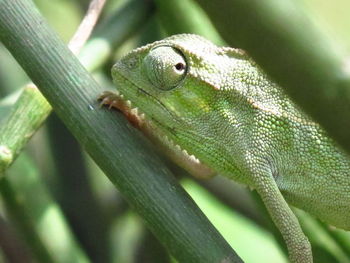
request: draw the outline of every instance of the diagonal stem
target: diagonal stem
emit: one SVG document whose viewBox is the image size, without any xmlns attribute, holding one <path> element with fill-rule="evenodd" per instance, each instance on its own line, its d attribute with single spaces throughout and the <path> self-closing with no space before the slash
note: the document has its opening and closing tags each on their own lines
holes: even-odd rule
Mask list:
<svg viewBox="0 0 350 263">
<path fill-rule="evenodd" d="M 51 104 L 57 114 L 81 144 L 133 207 L 140 213 L 148 226 L 175 257 L 181 262 L 242 262 L 232 249 L 216 230 L 170 173 L 154 152 L 150 151 L 149 144 L 138 131 L 127 126 L 125 119 L 121 116 L 97 107 L 96 97 L 102 90 L 47 24 L 40 15 L 30 1 L 22 0 L 0 0 L 0 39 L 14 56 Z"/>
</svg>

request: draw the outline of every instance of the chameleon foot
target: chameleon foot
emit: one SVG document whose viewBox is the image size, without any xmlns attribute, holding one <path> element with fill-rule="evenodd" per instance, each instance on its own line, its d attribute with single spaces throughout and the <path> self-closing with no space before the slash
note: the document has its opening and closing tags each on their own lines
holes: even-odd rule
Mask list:
<svg viewBox="0 0 350 263">
<path fill-rule="evenodd" d="M 121 110 L 122 110 L 122 105 L 124 104 L 120 95 L 111 91 L 104 91 L 98 98 L 99 101 L 101 101 L 100 103 L 100 107 L 104 106 L 104 105 L 108 106 L 109 109 L 114 108 Z"/>
<path fill-rule="evenodd" d="M 114 108 L 122 112 L 131 124 L 135 127 L 139 129 L 143 126 L 145 118 L 144 114 L 139 112 L 138 108 L 132 108 L 131 106 L 131 102 L 128 100 L 124 100 L 124 96 L 120 94 L 117 92 L 108 91 L 104 91 L 98 98 L 98 100 L 102 102 L 100 102 L 100 107 L 107 105 L 109 109 Z"/>
</svg>

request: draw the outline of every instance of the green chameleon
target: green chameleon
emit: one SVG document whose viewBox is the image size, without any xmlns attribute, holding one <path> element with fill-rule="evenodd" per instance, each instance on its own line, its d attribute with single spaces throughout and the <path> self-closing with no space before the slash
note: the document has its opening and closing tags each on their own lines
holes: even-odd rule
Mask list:
<svg viewBox="0 0 350 263">
<path fill-rule="evenodd" d="M 195 175 L 205 177 L 220 174 L 255 189 L 259 193 L 273 220 L 285 239 L 292 262 L 312 262 L 311 247 L 288 203 L 305 211 L 332 225 L 350 231 L 350 162 L 348 157 L 334 142 L 318 124 L 314 122 L 293 103 L 279 86 L 272 82 L 242 50 L 225 47 L 218 47 L 202 37 L 189 34 L 173 36 L 133 50 L 112 67 L 112 76 L 118 89 L 116 93 L 106 92 L 100 96 L 102 103 L 123 111 L 130 121 L 143 131 L 180 165 Z"/>
</svg>

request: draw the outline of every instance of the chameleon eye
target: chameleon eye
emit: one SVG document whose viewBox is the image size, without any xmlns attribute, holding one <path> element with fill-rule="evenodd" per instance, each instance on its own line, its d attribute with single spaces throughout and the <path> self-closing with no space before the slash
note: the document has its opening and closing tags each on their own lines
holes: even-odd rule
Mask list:
<svg viewBox="0 0 350 263">
<path fill-rule="evenodd" d="M 187 72 L 187 64 L 185 58 L 182 53 L 178 50 L 169 46 L 159 46 L 152 49 L 145 57 L 143 61 L 143 68 L 146 73 L 149 80 L 153 85 L 162 90 L 170 90 L 178 86 L 185 77 Z"/>
</svg>

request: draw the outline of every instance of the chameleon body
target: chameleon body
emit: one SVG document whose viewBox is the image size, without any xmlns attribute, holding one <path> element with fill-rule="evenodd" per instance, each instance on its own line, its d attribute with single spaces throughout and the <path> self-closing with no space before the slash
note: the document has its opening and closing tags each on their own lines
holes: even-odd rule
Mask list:
<svg viewBox="0 0 350 263">
<path fill-rule="evenodd" d="M 262 198 L 273 220 L 286 241 L 292 262 L 312 262 L 311 246 L 302 231 L 296 218 L 287 203 L 304 210 L 330 224 L 343 229 L 350 230 L 350 162 L 348 157 L 327 135 L 325 131 L 298 108 L 285 94 L 281 88 L 269 79 L 243 51 L 227 47 L 218 47 L 207 40 L 195 35 L 186 34 L 173 36 L 133 50 L 112 67 L 112 76 L 119 92 L 114 94 L 107 92 L 101 98 L 103 103 L 120 109 L 180 164 L 195 174 L 207 176 L 217 173 L 256 189 Z"/>
</svg>

